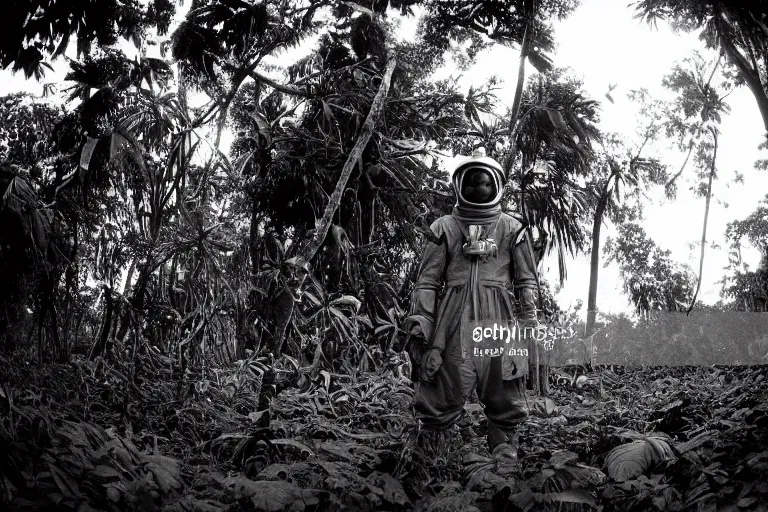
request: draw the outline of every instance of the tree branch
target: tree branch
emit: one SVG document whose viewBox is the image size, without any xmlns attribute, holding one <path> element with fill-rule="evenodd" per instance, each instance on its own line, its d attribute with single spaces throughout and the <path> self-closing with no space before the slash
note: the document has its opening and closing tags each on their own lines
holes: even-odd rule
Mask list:
<svg viewBox="0 0 768 512">
<path fill-rule="evenodd" d="M 695 139 L 698 135 L 702 128 L 701 123 L 694 134 L 692 134 L 689 144 L 687 155 L 679 171 L 665 184 L 665 188 L 670 188 L 682 173 L 686 166 L 692 153 L 693 149 L 695 145 Z"/>
<path fill-rule="evenodd" d="M 260 73 L 254 69 L 249 71 L 249 76 L 258 82 L 264 83 L 276 90 L 283 93 L 296 96 L 309 97 L 310 95 L 305 88 L 299 88 L 279 83 L 267 76 Z"/>
<path fill-rule="evenodd" d="M 768 97 L 765 90 L 762 85 L 758 70 L 751 68 L 745 57 L 739 51 L 734 45 L 730 38 L 733 36 L 733 29 L 724 14 L 718 19 L 719 25 L 719 39 L 721 45 L 732 64 L 737 68 L 744 79 L 748 87 L 755 97 L 763 120 L 766 131 L 768 131 Z"/>
<path fill-rule="evenodd" d="M 341 2 L 354 10 L 368 15 L 373 20 L 376 14 L 370 9 L 362 6 L 354 2 L 348 1 Z"/>
</svg>

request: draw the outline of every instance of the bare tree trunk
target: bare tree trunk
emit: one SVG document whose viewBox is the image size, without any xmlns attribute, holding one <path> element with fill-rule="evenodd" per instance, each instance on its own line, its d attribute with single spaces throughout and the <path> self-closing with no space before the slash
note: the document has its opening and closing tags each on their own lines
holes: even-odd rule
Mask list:
<svg viewBox="0 0 768 512">
<path fill-rule="evenodd" d="M 612 164 L 611 169 L 613 170 L 605 182 L 600 193 L 593 220 L 593 224 L 591 244 L 590 275 L 588 294 L 587 315 L 587 319 L 585 331 L 585 337 L 591 337 L 594 333 L 594 328 L 596 320 L 597 306 L 597 291 L 599 270 L 600 252 L 600 237 L 604 216 L 609 200 L 609 190 L 611 179 L 620 179 Z M 637 154 L 632 160 L 633 162 L 640 158 L 642 150 L 649 139 L 647 135 L 645 140 L 641 146 Z"/>
<path fill-rule="evenodd" d="M 585 337 L 591 337 L 594 333 L 594 328 L 596 320 L 597 304 L 596 305 L 600 254 L 600 237 L 606 203 L 607 185 L 607 181 L 594 214 L 591 245 L 590 276 L 588 293 L 587 318 Z"/>
<path fill-rule="evenodd" d="M 531 24 L 532 26 L 533 9 L 532 2 L 525 2 L 528 9 L 528 16 L 521 46 L 518 70 L 517 82 L 511 110 L 509 129 L 510 129 L 510 147 L 506 161 L 504 164 L 505 171 L 508 177 L 514 165 L 515 160 L 517 135 L 519 128 L 518 124 L 520 107 L 525 79 L 525 64 L 529 51 L 530 41 L 532 37 Z M 521 168 L 521 187 L 523 182 Z"/>
<path fill-rule="evenodd" d="M 111 287 L 104 285 L 105 307 L 105 314 L 101 330 L 95 342 L 92 346 L 89 355 L 89 360 L 92 360 L 100 355 L 108 356 L 109 352 L 107 348 L 110 329 L 111 331 L 113 320 L 113 303 L 111 294 L 112 292 Z"/>
<path fill-rule="evenodd" d="M 56 361 L 60 363 L 66 362 L 68 357 L 68 351 L 66 347 L 62 342 L 59 335 L 58 314 L 56 309 L 55 300 L 51 299 L 49 306 L 50 318 L 49 316 L 50 327 L 54 348 L 55 346 Z"/>
<path fill-rule="evenodd" d="M 716 159 L 718 147 L 718 136 L 715 129 L 711 129 L 714 139 L 714 146 L 710 171 L 708 179 L 708 185 L 705 203 L 705 210 L 703 227 L 701 244 L 700 263 L 699 274 L 695 291 L 690 304 L 686 313 L 688 315 L 693 310 L 698 294 L 700 290 L 703 273 L 703 265 L 705 252 L 706 240 L 708 217 L 711 199 L 712 184 L 713 178 L 716 168 Z"/>
<path fill-rule="evenodd" d="M 359 135 L 343 167 L 339 179 L 326 207 L 323 215 L 316 225 L 313 237 L 301 256 L 308 262 L 312 260 L 325 239 L 330 228 L 332 219 L 338 208 L 348 181 L 355 167 L 361 160 L 363 152 L 373 133 L 376 123 L 381 115 L 389 89 L 396 62 L 393 52 L 389 51 L 387 65 L 379 88 L 373 100 L 370 110 Z"/>
<path fill-rule="evenodd" d="M 79 296 L 77 255 L 79 243 L 78 230 L 77 222 L 73 228 L 73 246 L 70 259 L 72 263 L 68 265 L 65 274 L 65 299 L 63 307 L 64 323 L 62 330 L 62 341 L 64 354 L 62 356 L 64 361 L 69 361 L 70 333 L 70 329 L 73 318 L 71 311 L 77 307 L 77 297 Z"/>
<path fill-rule="evenodd" d="M 155 267 L 152 266 L 152 256 L 150 255 L 141 267 L 139 273 L 136 285 L 133 289 L 132 297 L 128 304 L 124 306 L 126 308 L 122 315 L 116 316 L 116 322 L 120 324 L 117 330 L 115 339 L 122 342 L 129 331 L 131 310 L 142 310 L 147 287 L 149 283 L 150 277 Z"/>
<path fill-rule="evenodd" d="M 133 274 L 134 274 L 138 257 L 132 258 L 132 260 L 128 270 L 125 283 L 123 289 L 123 295 L 126 296 L 131 289 L 131 282 L 133 278 Z"/>
<path fill-rule="evenodd" d="M 531 23 L 530 18 L 526 25 L 521 46 L 520 58 L 519 58 L 517 82 L 511 110 L 510 126 L 513 127 L 516 123 L 519 115 L 525 78 L 525 64 L 529 51 L 531 35 Z"/>
</svg>

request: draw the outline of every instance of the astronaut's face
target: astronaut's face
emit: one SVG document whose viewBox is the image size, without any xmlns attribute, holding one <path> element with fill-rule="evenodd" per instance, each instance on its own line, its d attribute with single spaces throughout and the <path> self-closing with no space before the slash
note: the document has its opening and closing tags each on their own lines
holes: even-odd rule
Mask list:
<svg viewBox="0 0 768 512">
<path fill-rule="evenodd" d="M 497 192 L 495 183 L 492 177 L 486 170 L 475 169 L 467 172 L 463 180 L 463 185 L 462 194 L 465 200 L 473 203 L 482 204 L 490 201 L 496 196 Z"/>
</svg>

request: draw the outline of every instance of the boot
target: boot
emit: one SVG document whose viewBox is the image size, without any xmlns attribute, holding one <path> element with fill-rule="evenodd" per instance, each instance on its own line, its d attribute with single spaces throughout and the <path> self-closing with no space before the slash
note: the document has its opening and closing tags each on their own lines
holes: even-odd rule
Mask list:
<svg viewBox="0 0 768 512">
<path fill-rule="evenodd" d="M 477 436 L 473 426 L 471 417 L 464 411 L 457 421 L 456 423 L 460 434 L 462 439 L 465 444 L 470 444 Z"/>
<path fill-rule="evenodd" d="M 520 471 L 518 458 L 519 438 L 518 433 L 514 431 L 503 432 L 489 422 L 488 443 L 492 458 L 495 464 L 496 473 L 503 476 L 508 476 L 516 473 Z"/>
</svg>

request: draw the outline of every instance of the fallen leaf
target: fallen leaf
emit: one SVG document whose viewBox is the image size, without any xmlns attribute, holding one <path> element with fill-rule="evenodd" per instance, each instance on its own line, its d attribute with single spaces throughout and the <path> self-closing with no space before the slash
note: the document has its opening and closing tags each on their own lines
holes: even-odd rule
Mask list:
<svg viewBox="0 0 768 512">
<path fill-rule="evenodd" d="M 281 481 L 254 481 L 242 476 L 225 478 L 224 483 L 233 489 L 237 497 L 249 497 L 253 504 L 258 510 L 266 512 L 280 512 L 284 510 L 303 511 L 307 505 L 317 504 L 318 500 L 308 491 L 304 491 L 291 482 Z"/>
</svg>

